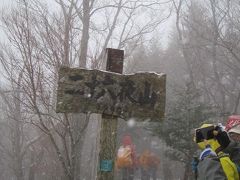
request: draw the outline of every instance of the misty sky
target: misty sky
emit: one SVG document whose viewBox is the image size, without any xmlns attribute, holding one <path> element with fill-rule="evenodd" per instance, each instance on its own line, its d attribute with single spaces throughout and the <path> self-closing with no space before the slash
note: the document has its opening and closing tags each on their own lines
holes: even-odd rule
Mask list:
<svg viewBox="0 0 240 180">
<path fill-rule="evenodd" d="M 161 38 L 161 44 L 164 49 L 165 47 L 166 49 L 167 45 L 171 30 L 170 31 L 172 24 L 173 26 L 173 21 L 174 17 L 172 16 L 165 22 L 161 24 L 158 28 L 157 34 L 158 33 L 162 34 L 161 35 L 157 37 Z M 6 10 L 10 10 L 11 6 L 16 5 L 16 0 L 0 0 L 0 11 L 1 13 Z M 48 5 L 49 9 L 54 9 L 56 7 L 55 4 L 54 0 L 41 0 L 41 2 L 46 2 Z M 1 42 L 4 38 L 4 36 L 3 29 L 1 21 L 0 22 L 0 32 Z"/>
</svg>

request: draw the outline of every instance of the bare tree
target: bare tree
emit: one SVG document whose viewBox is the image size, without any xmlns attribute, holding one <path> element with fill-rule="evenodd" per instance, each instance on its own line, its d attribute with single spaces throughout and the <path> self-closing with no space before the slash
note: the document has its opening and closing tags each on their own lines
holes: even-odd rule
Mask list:
<svg viewBox="0 0 240 180">
<path fill-rule="evenodd" d="M 5 130 L 1 133 L 5 133 L 5 139 L 0 143 L 0 147 L 2 155 L 8 160 L 8 169 L 12 170 L 17 180 L 24 180 L 26 176 L 30 179 L 34 180 L 35 171 L 33 167 L 38 165 L 36 161 L 37 159 L 40 160 L 42 156 L 38 156 L 38 152 L 33 150 L 36 142 L 39 140 L 39 137 L 31 137 L 29 133 L 25 133 L 26 130 L 31 131 L 33 130 L 26 124 L 26 113 L 23 112 L 24 110 L 22 106 L 21 101 L 23 99 L 23 95 L 19 86 L 15 86 L 15 82 L 7 89 L 1 89 L 0 93 L 1 99 L 4 104 L 1 109 L 4 117 L 3 123 Z M 26 164 L 27 155 L 31 152 L 35 152 L 31 154 L 31 164 Z M 17 77 L 17 82 L 20 84 L 22 80 L 22 72 Z M 23 169 L 29 169 L 29 174 L 27 174 L 27 171 Z"/>
<path fill-rule="evenodd" d="M 227 73 L 227 69 L 221 62 L 223 61 L 222 54 L 225 51 L 220 44 L 220 35 L 223 30 L 225 20 L 229 10 L 228 1 L 221 2 L 212 0 L 206 1 L 206 4 L 192 0 L 189 1 L 185 0 L 172 0 L 176 15 L 176 30 L 177 28 L 179 46 L 186 63 L 186 72 L 188 75 L 187 81 L 191 84 L 192 88 L 201 93 L 202 99 L 203 102 L 217 108 L 219 112 L 219 116 L 223 118 L 218 120 L 223 122 L 226 118 L 226 114 L 230 109 L 228 98 L 232 96 L 227 90 L 226 92 L 227 86 L 232 87 L 232 84 L 226 82 L 225 77 Z M 184 179 L 188 179 L 188 167 L 186 166 L 185 171 Z"/>
<path fill-rule="evenodd" d="M 196 88 L 200 88 L 205 94 L 205 98 L 206 102 L 215 104 L 219 110 L 219 115 L 225 119 L 227 114 L 233 111 L 238 104 L 238 93 L 237 88 L 240 84 L 236 78 L 237 76 L 236 70 L 238 67 L 237 56 L 230 51 L 232 45 L 228 38 L 231 33 L 225 29 L 229 29 L 229 20 L 228 16 L 233 12 L 231 9 L 232 3 L 229 1 L 223 1 L 221 2 L 209 0 L 204 4 L 193 0 L 191 1 L 172 1 L 176 11 L 176 26 L 179 37 L 180 47 L 182 47 L 182 52 L 187 64 L 190 80 Z M 203 16 L 198 16 L 196 12 L 201 13 Z M 228 91 L 231 86 L 232 92 Z M 226 99 L 232 99 L 232 102 Z M 200 9 L 197 11 L 192 9 Z M 237 49 L 237 46 L 233 47 Z M 202 79 L 198 78 L 202 76 Z"/>
</svg>

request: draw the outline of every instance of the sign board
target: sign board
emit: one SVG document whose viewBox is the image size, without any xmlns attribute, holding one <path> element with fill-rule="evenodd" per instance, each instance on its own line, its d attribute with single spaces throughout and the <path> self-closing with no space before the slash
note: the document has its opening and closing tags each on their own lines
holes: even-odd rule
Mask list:
<svg viewBox="0 0 240 180">
<path fill-rule="evenodd" d="M 124 119 L 133 118 L 138 118 L 144 120 L 149 119 L 152 121 L 158 121 L 164 118 L 166 90 L 166 75 L 147 72 L 148 73 L 139 73 L 128 75 L 123 75 L 116 73 L 108 72 L 97 70 L 90 70 L 74 68 L 62 67 L 59 72 L 59 78 L 57 94 L 57 112 L 80 113 L 84 113 L 89 112 L 116 116 Z"/>
</svg>

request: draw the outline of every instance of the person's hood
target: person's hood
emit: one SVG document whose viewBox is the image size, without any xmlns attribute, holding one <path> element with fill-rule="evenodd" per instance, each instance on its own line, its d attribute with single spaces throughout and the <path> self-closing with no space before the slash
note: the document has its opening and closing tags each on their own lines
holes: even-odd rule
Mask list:
<svg viewBox="0 0 240 180">
<path fill-rule="evenodd" d="M 230 133 L 232 132 L 235 133 L 240 134 L 240 125 L 236 125 L 238 126 L 235 126 L 227 131 Z"/>
</svg>

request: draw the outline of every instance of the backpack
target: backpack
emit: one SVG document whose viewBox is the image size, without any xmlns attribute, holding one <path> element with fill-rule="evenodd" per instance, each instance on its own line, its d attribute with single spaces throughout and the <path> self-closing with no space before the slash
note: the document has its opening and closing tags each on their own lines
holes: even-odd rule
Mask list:
<svg viewBox="0 0 240 180">
<path fill-rule="evenodd" d="M 222 167 L 222 165 L 219 158 L 217 157 L 205 157 L 204 159 L 199 161 L 197 168 L 197 180 L 227 180 L 227 178 Z M 232 178 L 231 180 L 233 180 Z"/>
<path fill-rule="evenodd" d="M 131 167 L 133 164 L 132 155 L 132 151 L 130 146 L 120 146 L 119 150 L 118 148 L 117 157 L 116 164 L 118 168 L 124 168 Z"/>
<path fill-rule="evenodd" d="M 240 147 L 239 143 L 235 142 L 230 142 L 230 143 L 227 148 L 224 149 L 224 152 L 230 155 L 230 160 L 231 158 L 232 162 L 234 162 L 238 170 L 239 176 L 240 174 Z"/>
<path fill-rule="evenodd" d="M 218 156 L 214 156 L 210 155 L 211 156 L 207 156 L 202 160 L 200 160 L 197 166 L 197 172 L 198 178 L 196 179 L 203 180 L 207 180 L 205 179 L 212 180 L 235 180 L 239 179 L 239 177 L 236 166 L 235 165 L 231 160 L 229 157 L 229 155 L 222 152 L 218 153 Z"/>
<path fill-rule="evenodd" d="M 146 152 L 142 153 L 142 154 L 139 159 L 139 162 L 140 166 L 144 168 L 145 169 L 147 169 L 151 167 L 156 167 L 158 166 L 160 161 L 159 162 L 159 158 L 155 155 L 149 152 Z"/>
</svg>

